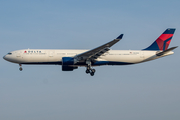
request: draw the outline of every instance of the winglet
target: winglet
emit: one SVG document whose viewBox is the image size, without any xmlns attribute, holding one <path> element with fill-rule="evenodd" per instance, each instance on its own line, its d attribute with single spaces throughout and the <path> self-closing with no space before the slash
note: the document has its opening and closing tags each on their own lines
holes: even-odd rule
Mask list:
<svg viewBox="0 0 180 120">
<path fill-rule="evenodd" d="M 122 33 L 121 35 L 120 35 L 115 39 L 122 39 L 123 35 Z"/>
</svg>

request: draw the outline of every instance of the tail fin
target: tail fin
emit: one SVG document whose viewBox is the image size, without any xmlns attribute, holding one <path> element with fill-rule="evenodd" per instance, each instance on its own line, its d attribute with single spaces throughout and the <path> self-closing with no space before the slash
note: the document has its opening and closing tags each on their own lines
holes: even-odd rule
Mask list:
<svg viewBox="0 0 180 120">
<path fill-rule="evenodd" d="M 158 37 L 160 38 L 155 39 L 157 40 L 153 42 L 155 43 L 153 43 L 148 47 L 145 49 L 143 50 L 158 50 L 162 51 L 167 50 L 168 47 L 170 43 L 172 38 L 175 31 L 175 29 L 169 29 L 171 28 L 167 29 L 163 32 L 165 33 L 163 33 Z"/>
</svg>

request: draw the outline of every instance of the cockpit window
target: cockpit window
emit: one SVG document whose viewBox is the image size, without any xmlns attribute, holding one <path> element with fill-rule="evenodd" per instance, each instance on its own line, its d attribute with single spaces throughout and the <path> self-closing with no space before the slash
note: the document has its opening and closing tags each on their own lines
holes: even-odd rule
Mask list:
<svg viewBox="0 0 180 120">
<path fill-rule="evenodd" d="M 8 53 L 8 55 L 12 55 L 12 53 Z"/>
</svg>

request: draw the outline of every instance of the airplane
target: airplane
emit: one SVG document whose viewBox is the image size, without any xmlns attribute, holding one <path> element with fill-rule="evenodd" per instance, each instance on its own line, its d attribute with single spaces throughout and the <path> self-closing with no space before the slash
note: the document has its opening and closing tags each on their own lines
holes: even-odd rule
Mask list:
<svg viewBox="0 0 180 120">
<path fill-rule="evenodd" d="M 104 65 L 127 65 L 140 63 L 149 61 L 166 56 L 170 55 L 174 53 L 172 50 L 173 50 L 179 46 L 169 48 L 168 50 L 168 47 L 174 34 L 175 30 L 174 28 L 168 28 L 148 47 L 144 49 L 140 50 L 110 50 L 110 46 L 111 47 L 122 39 L 123 35 L 123 34 L 119 35 L 117 38 L 105 44 L 93 49 L 89 50 L 76 50 L 66 49 L 68 50 L 62 49 L 64 50 L 58 49 L 28 49 L 18 50 L 10 52 L 3 57 L 6 60 L 10 62 L 19 64 L 20 67 L 19 70 L 22 71 L 22 64 L 41 64 L 48 65 L 46 64 L 53 65 L 62 65 L 62 71 L 73 71 L 73 70 L 78 68 L 79 67 L 86 67 L 85 73 L 90 74 L 89 75 L 94 76 L 96 70 L 92 68 L 92 67 Z"/>
</svg>

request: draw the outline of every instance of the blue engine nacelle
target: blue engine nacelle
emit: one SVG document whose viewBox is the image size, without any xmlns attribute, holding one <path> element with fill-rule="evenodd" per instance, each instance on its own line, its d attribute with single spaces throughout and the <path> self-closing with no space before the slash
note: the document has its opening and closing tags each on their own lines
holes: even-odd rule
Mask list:
<svg viewBox="0 0 180 120">
<path fill-rule="evenodd" d="M 79 68 L 77 67 L 72 66 L 74 65 L 74 58 L 70 57 L 63 57 L 62 60 L 62 71 L 74 71 L 72 70 Z"/>
</svg>

